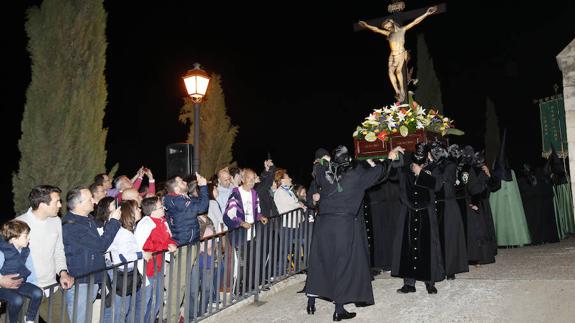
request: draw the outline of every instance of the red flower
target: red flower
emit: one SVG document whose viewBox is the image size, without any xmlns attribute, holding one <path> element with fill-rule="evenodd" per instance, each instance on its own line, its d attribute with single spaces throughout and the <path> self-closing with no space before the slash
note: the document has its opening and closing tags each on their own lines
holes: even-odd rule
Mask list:
<svg viewBox="0 0 575 323">
<path fill-rule="evenodd" d="M 387 137 L 388 133 L 387 135 L 387 131 L 384 130 L 377 135 L 377 136 L 381 141 L 385 141 Z"/>
</svg>

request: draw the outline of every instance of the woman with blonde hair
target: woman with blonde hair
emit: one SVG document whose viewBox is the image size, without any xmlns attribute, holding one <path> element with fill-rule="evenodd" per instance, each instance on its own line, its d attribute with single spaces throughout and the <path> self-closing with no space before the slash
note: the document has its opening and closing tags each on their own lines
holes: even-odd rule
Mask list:
<svg viewBox="0 0 575 323">
<path fill-rule="evenodd" d="M 115 292 L 114 305 L 114 315 L 113 322 L 122 322 L 127 321 L 132 310 L 136 310 L 135 317 L 136 323 L 141 321 L 140 315 L 141 297 L 140 289 L 141 281 L 140 274 L 134 265 L 138 260 L 143 258 L 142 248 L 140 247 L 134 234 L 135 225 L 141 218 L 141 210 L 136 201 L 132 200 L 124 200 L 120 205 L 121 216 L 119 221 L 121 226 L 107 252 L 110 256 L 111 263 L 118 268 L 117 274 L 111 277 L 111 281 L 116 280 L 116 289 L 111 291 L 110 294 Z M 109 307 L 105 312 L 104 322 L 111 322 L 111 312 Z M 133 291 L 133 275 L 138 275 L 136 282 L 136 295 L 132 295 Z M 135 309 L 131 309 L 131 297 L 136 296 Z M 126 288 L 124 291 L 124 277 L 126 277 Z M 111 289 L 112 283 L 107 287 Z"/>
</svg>

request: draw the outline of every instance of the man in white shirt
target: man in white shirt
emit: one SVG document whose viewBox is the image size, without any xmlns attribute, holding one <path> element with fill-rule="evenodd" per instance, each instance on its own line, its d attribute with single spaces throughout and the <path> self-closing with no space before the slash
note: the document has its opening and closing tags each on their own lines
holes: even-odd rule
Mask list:
<svg viewBox="0 0 575 323">
<path fill-rule="evenodd" d="M 40 185 L 33 188 L 29 194 L 30 209 L 16 219 L 26 222 L 30 227 L 30 252 L 36 273 L 39 288 L 45 288 L 56 283 L 56 276 L 60 275 L 60 286 L 64 289 L 70 288 L 74 283 L 74 278 L 68 274 L 62 236 L 62 229 L 61 220 L 58 216 L 61 205 L 60 195 L 61 189 L 48 185 Z M 40 308 L 40 316 L 47 322 L 49 313 L 48 305 L 51 301 L 51 318 L 53 322 L 61 322 L 62 292 L 57 286 L 51 296 L 47 289 Z M 66 315 L 63 321 L 70 322 Z"/>
<path fill-rule="evenodd" d="M 242 179 L 242 185 L 233 189 L 224 212 L 223 217 L 225 223 L 229 229 L 234 229 L 241 226 L 244 230 L 241 229 L 234 231 L 230 237 L 232 246 L 243 260 L 242 263 L 247 267 L 245 272 L 250 273 L 251 268 L 254 268 L 253 264 L 255 257 L 250 254 L 250 244 L 252 239 L 255 238 L 255 228 L 251 228 L 258 221 L 266 225 L 269 219 L 261 214 L 257 192 L 253 189 L 257 176 L 253 170 L 249 169 L 244 169 Z M 250 279 L 252 274 L 248 274 L 245 280 L 240 276 L 239 282 L 246 282 L 247 290 L 254 288 L 254 282 Z M 245 253 L 240 250 L 245 250 Z"/>
</svg>

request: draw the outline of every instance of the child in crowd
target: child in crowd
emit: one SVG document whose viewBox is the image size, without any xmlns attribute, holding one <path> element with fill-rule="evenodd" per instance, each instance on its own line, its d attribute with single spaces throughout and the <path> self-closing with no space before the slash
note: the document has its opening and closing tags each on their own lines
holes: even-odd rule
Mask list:
<svg viewBox="0 0 575 323">
<path fill-rule="evenodd" d="M 42 290 L 34 284 L 36 280 L 29 247 L 28 248 L 30 228 L 25 222 L 17 220 L 11 220 L 3 225 L 1 234 L 4 239 L 0 239 L 0 274 L 5 275 L 18 274 L 18 279 L 22 279 L 22 284 L 16 289 L 0 288 L 0 299 L 7 301 L 9 322 L 14 323 L 18 322 L 18 316 L 23 304 L 23 297 L 29 298 L 30 300 L 27 312 L 25 318 L 25 322 L 29 323 L 35 321 L 42 299 Z"/>
</svg>

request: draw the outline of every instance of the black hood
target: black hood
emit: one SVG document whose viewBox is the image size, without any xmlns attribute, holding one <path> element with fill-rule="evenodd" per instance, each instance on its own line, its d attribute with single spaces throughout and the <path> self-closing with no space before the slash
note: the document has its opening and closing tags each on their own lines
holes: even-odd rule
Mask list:
<svg viewBox="0 0 575 323">
<path fill-rule="evenodd" d="M 479 152 L 476 152 L 474 158 L 473 162 L 475 167 L 479 167 L 479 168 L 486 165 L 485 151 L 483 150 Z"/>
<path fill-rule="evenodd" d="M 473 166 L 475 162 L 475 159 L 476 155 L 473 147 L 468 145 L 461 150 L 461 155 L 462 163 L 468 166 Z"/>
<path fill-rule="evenodd" d="M 453 144 L 449 146 L 447 150 L 450 158 L 454 161 L 459 162 L 462 157 L 462 149 L 457 144 Z"/>
<path fill-rule="evenodd" d="M 347 147 L 343 145 L 338 145 L 334 150 L 332 154 L 333 162 L 341 165 L 350 163 L 352 159 L 349 154 Z"/>
<path fill-rule="evenodd" d="M 552 149 L 551 153 L 548 158 L 546 167 L 545 167 L 552 180 L 554 184 L 559 185 L 568 183 L 566 167 L 563 159 L 559 157 L 553 145 L 552 144 Z"/>
<path fill-rule="evenodd" d="M 499 154 L 497 158 L 494 163 L 492 173 L 494 177 L 500 180 L 507 181 L 513 181 L 512 174 L 512 170 L 509 164 L 506 153 L 506 128 L 503 132 L 503 137 L 501 141 L 501 145 Z"/>
<path fill-rule="evenodd" d="M 325 156 L 329 156 L 329 152 L 324 148 L 318 148 L 315 153 L 314 155 L 315 159 L 320 159 Z"/>
<path fill-rule="evenodd" d="M 422 165 L 426 163 L 428 159 L 428 153 L 430 152 L 430 148 L 428 144 L 426 143 L 420 142 L 422 143 L 417 143 L 415 147 L 415 150 L 412 155 L 412 159 L 413 163 L 420 165 Z"/>
<path fill-rule="evenodd" d="M 439 162 L 449 157 L 449 153 L 445 147 L 442 143 L 438 141 L 435 141 L 431 143 L 430 148 L 431 155 L 433 159 L 435 162 Z"/>
<path fill-rule="evenodd" d="M 559 157 L 556 150 L 554 146 L 552 144 L 552 150 L 548 160 L 549 166 L 551 173 L 556 174 L 561 174 L 566 173 L 565 167 L 564 166 L 563 159 Z"/>
</svg>

